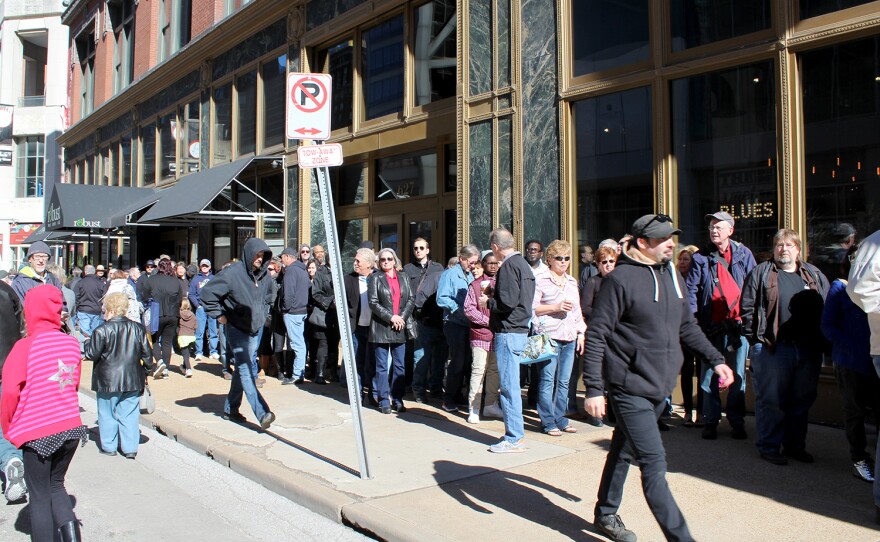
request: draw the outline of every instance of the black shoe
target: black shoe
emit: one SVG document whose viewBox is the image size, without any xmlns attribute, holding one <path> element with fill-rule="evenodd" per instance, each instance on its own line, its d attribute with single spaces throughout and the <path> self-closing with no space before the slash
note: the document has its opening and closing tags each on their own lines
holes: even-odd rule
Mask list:
<svg viewBox="0 0 880 542">
<path fill-rule="evenodd" d="M 717 423 L 707 423 L 704 427 L 701 435 L 702 439 L 709 440 L 717 440 Z"/>
<path fill-rule="evenodd" d="M 300 377 L 293 382 L 294 385 L 302 385 L 305 381 L 303 377 Z"/>
<path fill-rule="evenodd" d="M 738 440 L 746 440 L 748 437 L 747 433 L 745 430 L 743 425 L 732 425 L 731 438 Z"/>
<path fill-rule="evenodd" d="M 607 537 L 611 540 L 617 542 L 637 542 L 637 538 L 634 532 L 626 528 L 619 515 L 613 514 L 601 516 L 595 517 L 593 524 L 597 531 Z"/>
<path fill-rule="evenodd" d="M 659 431 L 663 432 L 667 432 L 670 431 L 670 426 L 662 420 L 658 420 L 657 424 L 658 426 Z"/>
<path fill-rule="evenodd" d="M 64 524 L 59 528 L 59 532 L 62 542 L 79 542 L 82 540 L 79 523 L 75 519 Z"/>
<path fill-rule="evenodd" d="M 404 413 L 408 410 L 407 409 L 402 402 L 398 404 L 392 404 L 392 410 L 398 413 Z"/>
<path fill-rule="evenodd" d="M 449 412 L 456 412 L 459 410 L 458 409 L 457 405 L 449 403 L 444 402 L 441 407 L 444 411 Z"/>
<path fill-rule="evenodd" d="M 782 455 L 786 456 L 797 461 L 805 463 L 814 463 L 814 457 L 810 453 L 803 449 L 793 449 L 795 450 L 783 449 Z"/>
<path fill-rule="evenodd" d="M 246 421 L 246 419 L 243 415 L 238 412 L 231 412 L 233 413 L 224 412 L 222 415 L 222 419 L 231 421 L 239 423 L 242 423 Z"/>
<path fill-rule="evenodd" d="M 325 381 L 325 378 L 321 376 L 319 376 L 314 380 L 314 384 L 319 385 L 325 385 L 328 383 L 326 379 Z"/>
<path fill-rule="evenodd" d="M 761 452 L 760 457 L 765 460 L 772 464 L 777 465 L 783 466 L 788 464 L 788 460 L 778 452 Z"/>
<path fill-rule="evenodd" d="M 130 459 L 132 460 L 136 459 L 137 454 L 136 452 L 134 453 L 123 453 L 123 455 L 126 459 Z"/>
<path fill-rule="evenodd" d="M 108 451 L 101 449 L 99 449 L 99 452 L 104 455 L 111 456 L 117 456 L 117 452 L 115 451 Z"/>
<path fill-rule="evenodd" d="M 269 428 L 276 418 L 276 416 L 270 411 L 263 415 L 260 419 L 260 424 L 261 428 L 265 430 Z"/>
<path fill-rule="evenodd" d="M 427 396 L 424 394 L 416 394 L 415 401 L 420 404 L 428 404 L 429 402 Z"/>
<path fill-rule="evenodd" d="M 880 524 L 880 506 L 876 506 L 875 504 L 875 521 L 879 526 Z"/>
</svg>

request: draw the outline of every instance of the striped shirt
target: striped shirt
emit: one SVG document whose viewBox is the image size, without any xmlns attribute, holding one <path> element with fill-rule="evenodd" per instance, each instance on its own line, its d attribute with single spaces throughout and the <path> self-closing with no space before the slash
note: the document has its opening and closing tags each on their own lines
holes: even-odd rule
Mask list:
<svg viewBox="0 0 880 542">
<path fill-rule="evenodd" d="M 583 319 L 580 303 L 580 297 L 576 280 L 568 274 L 564 275 L 564 282 L 562 286 L 557 285 L 552 279 L 557 276 L 548 270 L 537 275 L 535 279 L 535 295 L 533 303 L 533 311 L 540 305 L 551 305 L 566 301 L 570 301 L 573 305 L 572 310 L 567 312 L 562 311 L 554 312 L 533 318 L 533 325 L 537 331 L 547 333 L 552 339 L 564 341 L 572 341 L 576 339 L 578 333 L 584 333 L 587 326 Z"/>
</svg>

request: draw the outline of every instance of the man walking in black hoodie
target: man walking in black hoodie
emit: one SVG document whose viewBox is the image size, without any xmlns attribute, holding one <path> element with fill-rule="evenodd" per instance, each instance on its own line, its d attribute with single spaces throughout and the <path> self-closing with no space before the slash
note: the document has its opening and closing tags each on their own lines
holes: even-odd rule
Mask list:
<svg viewBox="0 0 880 542">
<path fill-rule="evenodd" d="M 259 344 L 259 333 L 267 317 L 268 307 L 272 304 L 270 283 L 272 279 L 266 271 L 273 254 L 265 242 L 258 238 L 249 238 L 242 250 L 241 260 L 230 265 L 221 271 L 201 289 L 200 300 L 208 316 L 217 319 L 218 323 L 226 325 L 227 342 L 234 358 L 235 371 L 224 407 L 224 418 L 239 422 L 246 420 L 239 410 L 244 393 L 262 428 L 267 429 L 276 418 L 256 387 L 253 364 Z"/>
<path fill-rule="evenodd" d="M 733 373 L 697 325 L 684 292 L 684 282 L 671 261 L 674 248 L 673 236 L 681 232 L 673 226 L 671 217 L 660 214 L 643 216 L 633 224 L 631 243 L 624 246 L 616 268 L 604 280 L 596 301 L 586 338 L 584 365 L 584 379 L 587 390 L 585 408 L 588 414 L 601 419 L 605 412 L 603 392 L 607 387 L 609 404 L 617 421 L 600 484 L 594 522 L 596 529 L 614 541 L 636 541 L 635 533 L 626 529 L 618 514 L 629 463 L 638 463 L 641 471 L 643 491 L 650 508 L 668 540 L 685 541 L 694 540 L 666 482 L 666 460 L 657 422 L 665 406 L 665 398 L 672 392 L 683 361 L 680 341 L 711 365 L 719 376 L 719 387 L 724 388 L 733 382 Z"/>
</svg>

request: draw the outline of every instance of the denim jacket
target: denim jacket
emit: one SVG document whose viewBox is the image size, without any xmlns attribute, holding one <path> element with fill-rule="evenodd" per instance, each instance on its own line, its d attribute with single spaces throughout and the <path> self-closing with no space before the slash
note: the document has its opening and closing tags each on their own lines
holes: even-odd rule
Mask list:
<svg viewBox="0 0 880 542">
<path fill-rule="evenodd" d="M 436 301 L 438 306 L 444 309 L 444 321 L 453 323 L 470 328 L 470 321 L 464 313 L 464 304 L 468 288 L 474 277 L 469 271 L 466 275 L 460 264 L 443 272 L 438 287 Z"/>
</svg>

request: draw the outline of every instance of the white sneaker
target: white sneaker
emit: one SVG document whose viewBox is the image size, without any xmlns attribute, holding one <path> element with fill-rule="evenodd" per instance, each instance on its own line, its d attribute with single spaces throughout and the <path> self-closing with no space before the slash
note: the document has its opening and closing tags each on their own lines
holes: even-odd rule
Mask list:
<svg viewBox="0 0 880 542">
<path fill-rule="evenodd" d="M 195 357 L 195 361 L 201 361 L 203 358 L 201 354 L 197 354 Z"/>
<path fill-rule="evenodd" d="M 153 373 L 153 378 L 156 379 L 160 378 L 165 377 L 167 378 L 167 374 L 168 374 L 166 366 L 164 362 L 159 362 L 159 363 Z"/>
<path fill-rule="evenodd" d="M 185 377 L 187 378 L 191 378 L 193 374 L 192 370 L 190 369 L 186 369 L 185 372 Z"/>
<path fill-rule="evenodd" d="M 525 452 L 525 447 L 524 441 L 522 438 L 514 444 L 502 439 L 500 442 L 489 447 L 489 451 L 493 453 L 520 453 Z"/>
<path fill-rule="evenodd" d="M 4 468 L 4 473 L 6 480 L 6 487 L 4 493 L 6 499 L 10 502 L 18 501 L 26 495 L 27 491 L 27 486 L 24 477 L 24 466 L 22 460 L 17 457 L 12 457 L 7 463 Z"/>
<path fill-rule="evenodd" d="M 501 408 L 496 404 L 492 404 L 490 405 L 486 405 L 483 410 L 483 416 L 489 418 L 498 418 L 503 419 L 503 412 Z"/>
<path fill-rule="evenodd" d="M 163 372 L 163 378 L 167 379 L 169 376 L 169 372 L 167 368 L 165 368 Z"/>
<path fill-rule="evenodd" d="M 475 410 L 471 410 L 468 416 L 467 421 L 469 424 L 476 424 L 480 423 L 479 413 Z"/>
<path fill-rule="evenodd" d="M 209 356 L 211 359 L 218 360 L 220 356 L 219 355 L 219 354 L 215 352 L 215 353 L 210 354 L 210 356 Z"/>
</svg>

